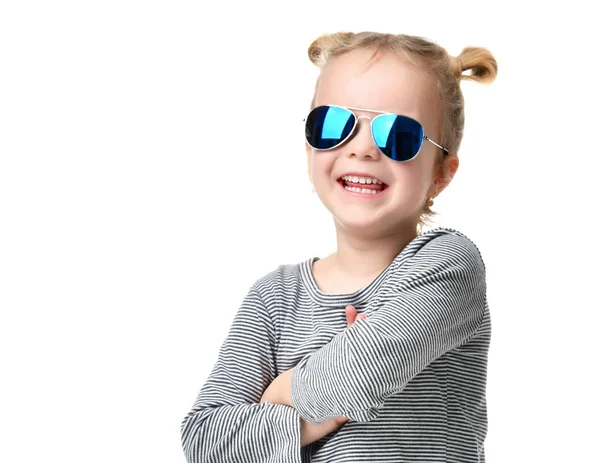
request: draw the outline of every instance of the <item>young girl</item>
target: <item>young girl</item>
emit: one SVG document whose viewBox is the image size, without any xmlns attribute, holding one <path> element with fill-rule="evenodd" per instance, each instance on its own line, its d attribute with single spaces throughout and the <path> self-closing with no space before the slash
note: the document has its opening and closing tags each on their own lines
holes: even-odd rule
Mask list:
<svg viewBox="0 0 600 463">
<path fill-rule="evenodd" d="M 235 316 L 216 363 L 181 428 L 184 453 L 189 463 L 224 462 L 483 462 L 487 420 L 485 399 L 487 358 L 491 329 L 486 293 L 485 265 L 476 245 L 460 231 L 441 227 L 422 233 L 434 199 L 449 184 L 458 167 L 457 154 L 463 133 L 464 109 L 460 78 L 491 83 L 497 74 L 497 63 L 487 49 L 466 47 L 458 57 L 451 57 L 441 46 L 419 37 L 366 32 L 323 35 L 309 46 L 309 59 L 321 69 L 306 125 L 306 145 L 310 178 L 317 194 L 333 216 L 337 235 L 337 252 L 321 259 L 314 257 L 295 265 L 282 265 L 253 284 Z"/>
</svg>

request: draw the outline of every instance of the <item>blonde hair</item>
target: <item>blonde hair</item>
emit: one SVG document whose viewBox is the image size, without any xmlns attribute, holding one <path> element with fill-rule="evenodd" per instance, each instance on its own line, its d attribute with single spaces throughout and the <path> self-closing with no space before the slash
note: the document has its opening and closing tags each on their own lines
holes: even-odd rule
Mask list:
<svg viewBox="0 0 600 463">
<path fill-rule="evenodd" d="M 440 111 L 440 140 L 434 140 L 448 149 L 450 153 L 457 154 L 462 140 L 464 127 L 464 100 L 460 85 L 460 80 L 471 80 L 482 83 L 491 84 L 497 76 L 497 62 L 489 50 L 479 47 L 465 47 L 458 56 L 452 56 L 441 46 L 425 38 L 411 35 L 368 32 L 355 33 L 349 32 L 339 32 L 331 34 L 324 34 L 314 40 L 308 49 L 308 55 L 312 63 L 322 70 L 330 58 L 358 49 L 374 50 L 373 57 L 380 52 L 392 52 L 416 66 L 432 78 Z M 437 212 L 431 210 L 426 200 L 419 219 L 418 229 L 429 222 Z M 443 151 L 439 150 L 435 171 L 442 172 L 444 178 L 448 177 L 448 168 Z M 311 104 L 311 110 L 314 106 L 320 75 L 316 83 L 314 95 Z M 464 74 L 469 69 L 471 74 Z"/>
</svg>

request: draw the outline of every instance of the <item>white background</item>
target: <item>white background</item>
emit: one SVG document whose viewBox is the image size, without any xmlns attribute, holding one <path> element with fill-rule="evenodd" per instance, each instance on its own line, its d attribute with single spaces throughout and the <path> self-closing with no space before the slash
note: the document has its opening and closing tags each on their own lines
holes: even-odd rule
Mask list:
<svg viewBox="0 0 600 463">
<path fill-rule="evenodd" d="M 594 186 L 599 165 L 597 23 L 581 2 L 563 2 L 560 9 L 547 3 L 425 2 L 309 2 L 85 1 L 4 1 L 0 8 L 0 462 L 184 462 L 178 429 L 211 369 L 238 306 L 253 281 L 280 265 L 334 252 L 333 222 L 310 188 L 301 131 L 317 74 L 305 51 L 321 32 L 372 30 L 420 35 L 434 40 L 455 56 L 467 45 L 488 47 L 499 63 L 498 79 L 490 86 L 463 82 L 467 119 L 459 172 L 433 207 L 441 213 L 435 224 L 459 229 L 476 242 L 486 262 L 493 335 L 489 361 L 487 461 L 491 463 L 545 461 L 598 461 L 597 332 L 598 193 Z M 232 130 L 230 122 L 242 119 L 247 123 Z"/>
</svg>

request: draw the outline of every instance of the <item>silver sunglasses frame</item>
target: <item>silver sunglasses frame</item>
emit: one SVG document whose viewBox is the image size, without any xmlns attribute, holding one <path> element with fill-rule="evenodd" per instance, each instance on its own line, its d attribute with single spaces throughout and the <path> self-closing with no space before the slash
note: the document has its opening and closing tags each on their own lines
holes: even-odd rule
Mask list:
<svg viewBox="0 0 600 463">
<path fill-rule="evenodd" d="M 333 147 L 321 149 L 310 146 L 314 149 L 320 151 L 328 151 L 339 147 L 348 141 L 352 136 L 358 124 L 360 118 L 365 118 L 369 119 L 371 128 L 371 135 L 376 146 L 383 155 L 389 158 L 379 147 L 374 139 L 372 125 L 373 121 L 382 115 L 394 115 L 404 117 L 413 120 L 423 127 L 421 123 L 415 119 L 408 116 L 383 111 L 335 105 L 319 105 L 309 111 L 309 114 L 315 109 L 322 106 L 335 107 L 348 110 L 355 116 L 355 123 L 351 131 L 345 139 L 339 144 Z M 445 156 L 449 155 L 449 150 L 435 142 L 424 133 L 423 138 L 443 150 Z M 352 110 L 375 113 L 379 114 L 373 118 L 364 115 L 358 116 Z M 417 153 L 410 160 L 393 160 L 397 162 L 408 162 L 416 158 L 419 154 L 424 144 L 422 143 Z M 307 116 L 303 121 L 306 127 Z"/>
</svg>

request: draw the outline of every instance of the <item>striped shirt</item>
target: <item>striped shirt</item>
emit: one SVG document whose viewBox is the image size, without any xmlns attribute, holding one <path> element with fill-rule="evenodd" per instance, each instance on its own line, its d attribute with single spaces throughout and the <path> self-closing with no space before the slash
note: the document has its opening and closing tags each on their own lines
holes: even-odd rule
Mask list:
<svg viewBox="0 0 600 463">
<path fill-rule="evenodd" d="M 234 318 L 212 370 L 181 426 L 182 447 L 189 463 L 225 463 L 454 462 L 485 462 L 484 443 L 487 430 L 486 376 L 491 327 L 486 294 L 485 266 L 477 246 L 460 231 L 440 226 L 415 237 L 372 282 L 352 294 L 330 295 L 319 290 L 311 269 L 315 257 L 294 265 L 283 265 L 254 282 Z M 313 443 L 301 448 L 300 418 L 315 424 L 341 415 L 350 419 L 342 427 Z M 259 404 L 263 392 L 278 375 L 295 367 L 290 383 L 293 407 L 267 402 Z M 348 327 L 344 308 L 352 304 L 358 311 L 369 315 Z"/>
</svg>

